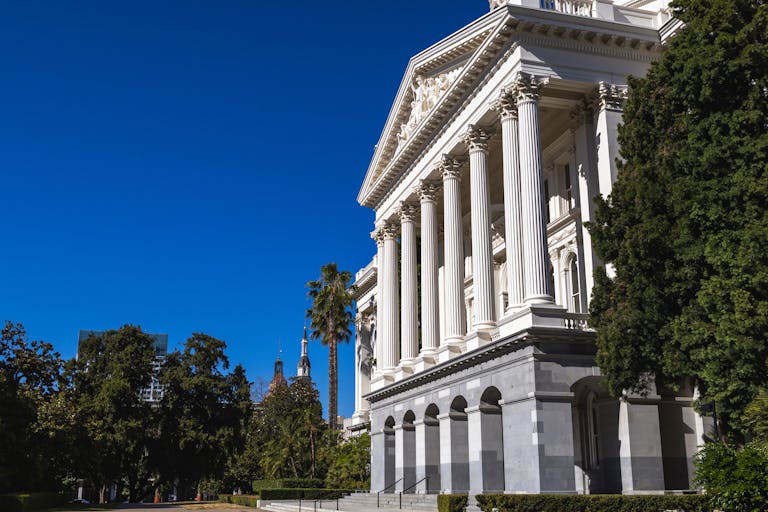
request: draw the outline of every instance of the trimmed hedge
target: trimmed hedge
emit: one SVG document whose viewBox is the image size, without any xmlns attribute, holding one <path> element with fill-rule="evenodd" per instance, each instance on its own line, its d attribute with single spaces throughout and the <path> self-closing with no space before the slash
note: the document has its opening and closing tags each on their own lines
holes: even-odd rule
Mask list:
<svg viewBox="0 0 768 512">
<path fill-rule="evenodd" d="M 260 493 L 261 499 L 266 501 L 277 500 L 297 500 L 301 499 L 312 500 L 332 500 L 340 498 L 351 493 L 355 490 L 347 489 L 328 489 L 316 488 L 312 489 L 300 488 L 279 488 L 277 489 L 262 489 Z"/>
<path fill-rule="evenodd" d="M 711 512 L 707 497 L 702 495 L 545 495 L 519 495 L 486 494 L 477 496 L 478 503 L 484 512 L 491 512 L 493 508 L 497 508 L 500 512 L 657 512 L 667 510 L 681 510 L 687 512 Z"/>
<path fill-rule="evenodd" d="M 283 479 L 259 480 L 253 481 L 252 488 L 256 491 L 263 489 L 270 489 L 291 488 L 295 489 L 300 488 L 308 488 L 313 489 L 324 488 L 325 484 L 324 480 L 315 478 L 287 478 Z"/>
<path fill-rule="evenodd" d="M 468 501 L 468 494 L 441 494 L 437 496 L 438 512 L 462 512 L 467 505 Z"/>
<path fill-rule="evenodd" d="M 21 493 L 0 495 L 0 509 L 4 512 L 27 512 L 42 509 L 55 507 L 67 503 L 67 497 L 62 494 L 54 492 L 38 492 L 34 493 Z"/>
<path fill-rule="evenodd" d="M 233 504 L 250 507 L 257 507 L 258 503 L 259 495 L 219 495 L 219 501 L 221 502 Z"/>
</svg>

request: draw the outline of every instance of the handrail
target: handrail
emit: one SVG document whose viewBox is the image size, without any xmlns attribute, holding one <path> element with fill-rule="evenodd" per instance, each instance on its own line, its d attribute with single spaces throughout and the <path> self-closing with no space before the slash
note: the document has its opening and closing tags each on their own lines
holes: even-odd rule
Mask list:
<svg viewBox="0 0 768 512">
<path fill-rule="evenodd" d="M 400 478 L 388 486 L 381 490 L 377 492 L 377 508 L 379 508 L 380 507 L 379 502 L 379 497 L 381 493 L 393 487 L 398 483 L 404 479 Z"/>
<path fill-rule="evenodd" d="M 429 476 L 425 476 L 425 477 L 416 482 L 407 488 L 400 491 L 399 496 L 399 509 L 402 509 L 402 496 L 405 492 L 410 490 L 420 483 L 426 480 L 427 484 L 426 486 L 428 489 L 429 485 Z"/>
</svg>

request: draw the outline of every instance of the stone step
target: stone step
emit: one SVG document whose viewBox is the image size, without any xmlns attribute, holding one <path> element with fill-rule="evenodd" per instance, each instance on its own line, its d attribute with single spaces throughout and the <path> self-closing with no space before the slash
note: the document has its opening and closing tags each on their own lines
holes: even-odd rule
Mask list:
<svg viewBox="0 0 768 512">
<path fill-rule="evenodd" d="M 336 500 L 302 500 L 300 504 L 298 500 L 284 500 L 262 503 L 261 508 L 271 512 L 334 512 L 338 511 L 351 512 L 364 512 L 368 511 L 387 512 L 403 511 L 422 512 L 434 512 L 438 509 L 436 495 L 404 494 L 400 503 L 399 495 L 387 494 L 382 494 L 377 505 L 377 498 L 375 494 L 368 494 L 358 493 L 339 500 L 337 505 Z"/>
</svg>

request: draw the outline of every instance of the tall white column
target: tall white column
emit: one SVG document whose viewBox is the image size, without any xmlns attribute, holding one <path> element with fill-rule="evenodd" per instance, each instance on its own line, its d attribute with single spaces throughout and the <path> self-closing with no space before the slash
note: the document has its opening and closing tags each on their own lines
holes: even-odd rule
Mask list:
<svg viewBox="0 0 768 512">
<path fill-rule="evenodd" d="M 383 300 L 380 306 L 383 308 L 383 346 L 382 350 L 383 356 L 382 371 L 392 371 L 399 361 L 399 339 L 400 335 L 399 306 L 398 263 L 397 228 L 394 224 L 388 223 L 383 226 L 384 266 Z"/>
<path fill-rule="evenodd" d="M 481 331 L 496 327 L 493 280 L 493 267 L 490 229 L 488 175 L 488 143 L 490 136 L 489 130 L 471 124 L 463 139 L 469 150 L 470 169 L 472 247 L 473 292 L 474 296 L 474 330 Z"/>
<path fill-rule="evenodd" d="M 464 260 L 461 201 L 461 188 L 460 163 L 445 154 L 440 164 L 443 179 L 444 199 L 444 240 L 445 290 L 445 325 L 446 331 L 444 340 L 446 344 L 463 342 L 466 331 L 466 323 L 464 303 Z"/>
<path fill-rule="evenodd" d="M 431 181 L 421 181 L 419 189 L 421 212 L 421 321 L 422 343 L 422 355 L 432 355 L 439 346 L 438 272 L 438 236 L 437 213 L 437 197 L 439 190 L 439 183 Z"/>
<path fill-rule="evenodd" d="M 522 228 L 519 140 L 519 124 L 516 97 L 516 93 L 514 89 L 505 88 L 494 106 L 500 115 L 502 131 L 503 174 L 505 225 L 505 246 L 507 266 L 508 309 L 520 307 L 524 299 L 524 274 L 522 242 Z"/>
<path fill-rule="evenodd" d="M 524 257 L 526 271 L 524 276 L 525 288 L 524 302 L 530 304 L 553 303 L 553 298 L 549 285 L 547 259 L 547 242 L 544 192 L 541 161 L 541 148 L 538 106 L 539 90 L 547 81 L 521 72 L 516 83 L 519 124 L 519 135 L 522 207 L 522 226 Z"/>
<path fill-rule="evenodd" d="M 401 281 L 402 285 L 401 308 L 401 363 L 408 363 L 418 356 L 418 298 L 417 265 L 417 249 L 415 219 L 419 210 L 417 206 L 406 203 L 401 203 L 399 210 L 401 222 Z"/>
<path fill-rule="evenodd" d="M 383 305 L 384 299 L 383 295 L 384 283 L 384 230 L 380 227 L 371 233 L 371 237 L 375 240 L 377 248 L 376 262 L 377 268 L 376 297 L 376 304 L 375 333 L 376 339 L 372 340 L 374 344 L 374 357 L 376 360 L 375 373 L 380 373 L 383 367 L 383 348 L 384 344 L 383 340 L 384 322 Z"/>
</svg>

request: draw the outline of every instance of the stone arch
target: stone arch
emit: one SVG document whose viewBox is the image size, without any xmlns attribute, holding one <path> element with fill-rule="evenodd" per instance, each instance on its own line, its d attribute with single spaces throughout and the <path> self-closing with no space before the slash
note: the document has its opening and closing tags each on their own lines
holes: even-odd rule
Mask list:
<svg viewBox="0 0 768 512">
<path fill-rule="evenodd" d="M 585 493 L 614 493 L 622 490 L 618 433 L 619 411 L 619 401 L 609 395 L 602 385 L 601 378 L 590 376 L 579 380 L 570 387 L 574 395 L 572 411 L 574 448 L 574 459 L 577 491 Z"/>
<path fill-rule="evenodd" d="M 413 487 L 416 482 L 416 443 L 415 422 L 416 418 L 413 410 L 409 410 L 404 413 L 401 427 L 402 429 L 402 439 L 398 448 L 399 452 L 398 462 L 400 462 L 397 473 L 396 478 L 401 479 L 397 487 L 404 490 L 408 488 L 408 492 L 413 493 L 414 489 Z"/>
<path fill-rule="evenodd" d="M 424 472 L 423 476 L 428 478 L 422 488 L 428 493 L 437 493 L 441 490 L 440 471 L 440 424 L 438 419 L 439 413 L 438 407 L 433 403 L 426 407 L 423 420 L 424 426 Z"/>
<path fill-rule="evenodd" d="M 481 396 L 479 406 L 481 438 L 481 465 L 483 488 L 483 492 L 503 492 L 505 488 L 504 455 L 502 414 L 500 402 L 502 398 L 501 392 L 496 387 L 492 386 L 485 389 Z"/>
<path fill-rule="evenodd" d="M 395 419 L 390 415 L 385 421 L 383 432 L 384 436 L 385 461 L 384 476 L 384 488 L 388 490 L 388 492 L 393 492 L 393 490 L 389 488 L 396 482 L 396 468 L 395 451 L 396 447 L 395 438 Z"/>
<path fill-rule="evenodd" d="M 469 492 L 469 452 L 468 443 L 467 402 L 465 398 L 459 395 L 453 399 L 450 406 L 446 423 L 445 434 L 441 425 L 441 436 L 445 437 L 446 458 L 441 458 L 442 476 L 442 487 L 452 493 L 463 492 Z"/>
</svg>

